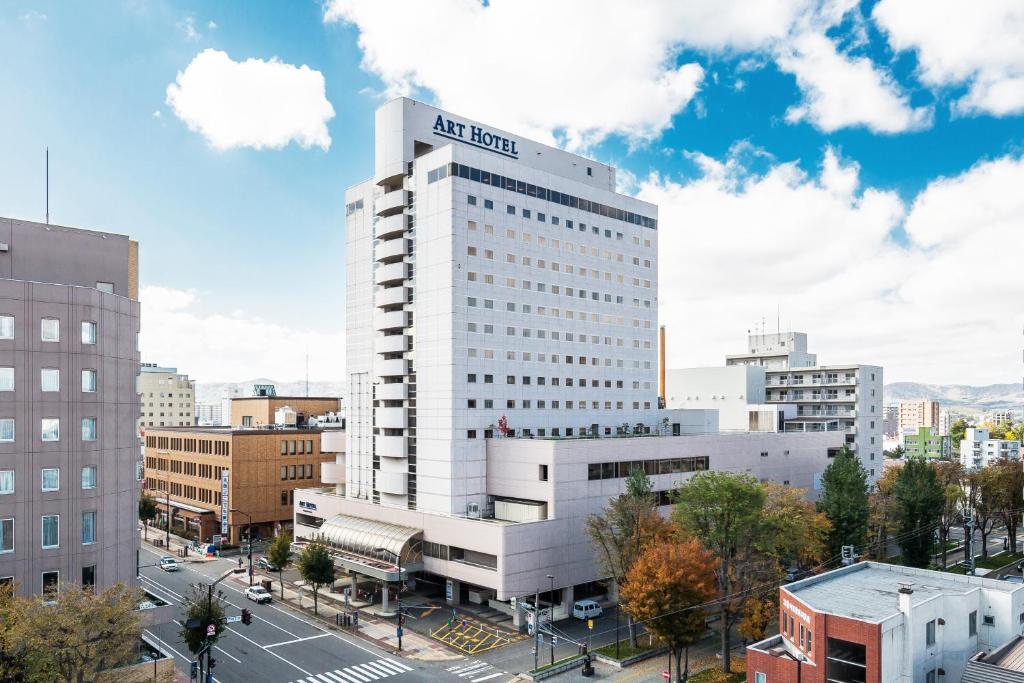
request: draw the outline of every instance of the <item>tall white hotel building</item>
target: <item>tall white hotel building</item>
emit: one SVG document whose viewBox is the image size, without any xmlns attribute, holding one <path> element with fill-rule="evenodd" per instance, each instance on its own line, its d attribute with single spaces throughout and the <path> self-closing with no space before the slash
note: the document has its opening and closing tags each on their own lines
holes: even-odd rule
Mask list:
<svg viewBox="0 0 1024 683">
<path fill-rule="evenodd" d="M 391 582 L 398 576 L 366 558 L 389 559 L 379 548 L 402 554 L 405 567 L 446 578 L 449 599 L 508 601 L 548 586 L 547 573 L 555 575 L 563 606 L 571 604 L 574 587 L 600 578 L 582 520 L 620 490 L 630 466 L 644 467 L 663 496 L 683 474 L 712 466 L 750 470 L 729 460 L 754 451 L 758 466 L 766 467 L 764 440 L 785 453 L 794 477 L 811 477 L 809 459 L 824 455 L 835 436 L 763 434 L 718 435 L 716 412 L 659 410 L 657 345 L 658 207 L 616 192 L 615 168 L 471 121 L 409 99 L 395 99 L 376 110 L 375 174 L 346 192 L 347 316 L 346 364 L 348 376 L 346 453 L 321 478 L 333 487 L 296 492 L 296 537 L 324 536 L 334 545 L 341 565 L 354 573 Z M 631 433 L 653 431 L 663 437 L 578 439 L 621 435 L 625 424 Z"/>
</svg>

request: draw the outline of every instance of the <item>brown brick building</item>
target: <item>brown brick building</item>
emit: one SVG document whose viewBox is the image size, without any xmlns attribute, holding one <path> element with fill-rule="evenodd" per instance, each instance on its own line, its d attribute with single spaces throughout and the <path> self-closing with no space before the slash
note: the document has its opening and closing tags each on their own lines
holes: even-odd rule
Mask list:
<svg viewBox="0 0 1024 683">
<path fill-rule="evenodd" d="M 258 428 L 207 427 L 147 428 L 145 432 L 145 485 L 161 509 L 161 521 L 165 518 L 168 496 L 172 519 L 172 531 L 187 530 L 210 542 L 214 534 L 221 534 L 222 473 L 228 473 L 228 508 L 251 514 L 254 536 L 271 537 L 279 530 L 289 530 L 293 523 L 294 489 L 320 486 L 322 463 L 335 463 L 337 445 L 345 439 L 328 439 L 334 450 L 326 452 L 322 449 L 324 432 L 340 432 L 333 427 L 297 427 L 271 426 Z M 228 512 L 229 541 L 236 544 L 244 533 L 248 520 L 245 514 Z M 294 401 L 285 399 L 284 404 L 294 407 Z M 333 406 L 337 410 L 338 400 L 333 398 Z"/>
</svg>

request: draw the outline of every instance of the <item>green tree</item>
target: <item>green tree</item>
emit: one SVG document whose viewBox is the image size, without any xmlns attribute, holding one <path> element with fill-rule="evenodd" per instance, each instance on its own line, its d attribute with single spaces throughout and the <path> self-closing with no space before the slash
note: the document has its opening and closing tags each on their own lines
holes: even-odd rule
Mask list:
<svg viewBox="0 0 1024 683">
<path fill-rule="evenodd" d="M 1021 511 L 1024 507 L 1024 470 L 1019 459 L 1001 458 L 988 465 L 985 469 L 992 469 L 994 503 L 997 514 L 1005 526 L 1010 545 L 1011 552 L 1017 553 L 1017 531 L 1020 521 Z"/>
<path fill-rule="evenodd" d="M 843 545 L 863 546 L 867 538 L 869 515 L 869 488 L 867 480 L 867 472 L 858 459 L 845 445 L 827 467 L 822 476 L 822 492 L 818 502 L 818 510 L 824 513 L 832 525 L 828 540 L 828 553 L 833 556 L 839 555 Z"/>
<path fill-rule="evenodd" d="M 208 641 L 207 630 L 209 625 L 214 624 L 215 634 L 208 639 L 212 643 L 216 643 L 226 627 L 226 614 L 223 606 L 224 598 L 224 592 L 219 590 L 215 595 L 211 596 L 208 587 L 201 584 L 193 584 L 182 603 L 186 617 L 179 630 L 179 635 L 193 655 L 199 652 Z M 187 626 L 190 620 L 196 620 L 198 627 L 190 630 Z"/>
<path fill-rule="evenodd" d="M 944 491 L 938 480 L 934 466 L 921 458 L 909 458 L 897 477 L 893 492 L 896 504 L 896 516 L 899 526 L 898 542 L 903 563 L 908 566 L 924 568 L 930 563 L 935 531 L 938 527 L 944 500 Z"/>
<path fill-rule="evenodd" d="M 731 632 L 743 609 L 747 588 L 761 581 L 771 564 L 759 551 L 759 545 L 763 540 L 761 518 L 766 499 L 764 487 L 751 474 L 717 471 L 699 472 L 687 481 L 680 483 L 675 491 L 673 517 L 683 530 L 699 539 L 703 546 L 717 556 L 719 563 L 715 571 L 717 588 L 721 599 L 719 621 L 722 671 L 728 673 L 731 669 Z"/>
<path fill-rule="evenodd" d="M 904 465 L 885 467 L 881 476 L 877 481 L 874 489 L 869 495 L 869 519 L 868 544 L 861 550 L 861 554 L 868 557 L 885 561 L 889 556 L 888 548 L 890 535 L 897 529 L 897 523 L 895 518 L 896 506 L 893 490 L 898 476 Z"/>
<path fill-rule="evenodd" d="M 975 528 L 981 536 L 981 551 L 983 559 L 988 557 L 988 545 L 987 540 L 999 516 L 999 493 L 1000 484 L 996 478 L 998 473 L 991 468 L 987 467 L 967 473 L 967 498 L 969 506 L 974 512 Z M 967 550 L 973 554 L 973 547 Z"/>
<path fill-rule="evenodd" d="M 884 454 L 893 459 L 899 459 L 903 458 L 906 453 L 905 448 L 901 445 L 897 445 L 891 450 Z M 846 446 L 843 447 L 846 449 Z"/>
<path fill-rule="evenodd" d="M 138 514 L 139 520 L 143 522 L 144 538 L 148 539 L 148 525 L 158 516 L 158 506 L 155 500 L 148 494 L 144 492 L 139 498 L 138 507 Z"/>
<path fill-rule="evenodd" d="M 300 574 L 305 582 L 312 587 L 314 595 L 314 613 L 318 615 L 318 591 L 322 586 L 332 584 L 335 578 L 335 568 L 333 560 L 326 544 L 319 538 L 304 547 L 297 557 L 297 564 Z"/>
<path fill-rule="evenodd" d="M 636 559 L 650 543 L 671 533 L 670 525 L 658 514 L 652 493 L 652 483 L 640 468 L 634 468 L 626 479 L 626 492 L 610 500 L 600 513 L 590 515 L 586 522 L 586 531 L 595 548 L 598 562 L 603 572 L 621 585 Z M 630 645 L 636 646 L 636 632 L 634 619 L 626 609 Z M 625 608 L 625 601 L 620 594 L 620 605 Z"/>
<path fill-rule="evenodd" d="M 965 503 L 965 475 L 961 463 L 957 460 L 939 461 L 934 463 L 937 479 L 943 491 L 943 501 L 939 524 L 939 538 L 941 549 L 943 569 L 947 566 L 948 543 L 951 529 L 961 524 L 963 520 L 963 511 Z"/>
<path fill-rule="evenodd" d="M 658 640 L 668 645 L 676 664 L 676 682 L 687 681 L 689 648 L 705 631 L 706 612 L 701 606 L 715 596 L 715 568 L 718 563 L 712 554 L 703 548 L 697 539 L 684 542 L 674 542 L 651 545 L 638 557 L 629 571 L 621 589 L 632 616 L 645 622 L 646 629 Z M 685 663 L 680 662 L 685 652 Z"/>
<path fill-rule="evenodd" d="M 959 453 L 960 443 L 965 437 L 965 433 L 969 425 L 966 419 L 960 418 L 955 421 L 950 427 L 950 436 L 951 448 L 955 453 Z"/>
<path fill-rule="evenodd" d="M 278 568 L 279 580 L 282 601 L 284 599 L 283 586 L 283 570 L 292 562 L 293 552 L 291 546 L 291 536 L 286 533 L 280 533 L 269 545 L 266 552 L 266 556 L 269 561 Z"/>
</svg>

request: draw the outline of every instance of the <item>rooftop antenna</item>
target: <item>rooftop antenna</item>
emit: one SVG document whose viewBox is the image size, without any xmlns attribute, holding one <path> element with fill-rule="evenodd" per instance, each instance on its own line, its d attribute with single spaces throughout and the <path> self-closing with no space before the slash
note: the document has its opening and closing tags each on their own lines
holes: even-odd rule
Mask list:
<svg viewBox="0 0 1024 683">
<path fill-rule="evenodd" d="M 46 169 L 45 174 L 45 213 L 46 217 L 45 220 L 47 225 L 49 225 L 49 162 L 48 145 L 46 148 L 45 157 L 46 161 L 45 166 Z"/>
</svg>

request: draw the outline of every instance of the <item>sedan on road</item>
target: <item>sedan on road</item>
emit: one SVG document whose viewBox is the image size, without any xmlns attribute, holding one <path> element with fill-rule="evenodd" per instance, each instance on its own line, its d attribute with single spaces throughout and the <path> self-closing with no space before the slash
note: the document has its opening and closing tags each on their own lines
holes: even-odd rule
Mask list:
<svg viewBox="0 0 1024 683">
<path fill-rule="evenodd" d="M 265 557 L 261 557 L 257 559 L 256 564 L 257 568 L 265 571 L 272 572 L 278 572 L 279 570 L 278 566 L 274 564 L 268 559 Z"/>
<path fill-rule="evenodd" d="M 168 556 L 160 557 L 159 565 L 162 570 L 166 572 L 178 572 L 179 566 L 175 558 Z"/>
<path fill-rule="evenodd" d="M 257 603 L 267 603 L 271 602 L 272 598 L 271 594 L 266 589 L 261 586 L 253 586 L 246 589 L 244 593 L 246 598 Z"/>
</svg>

